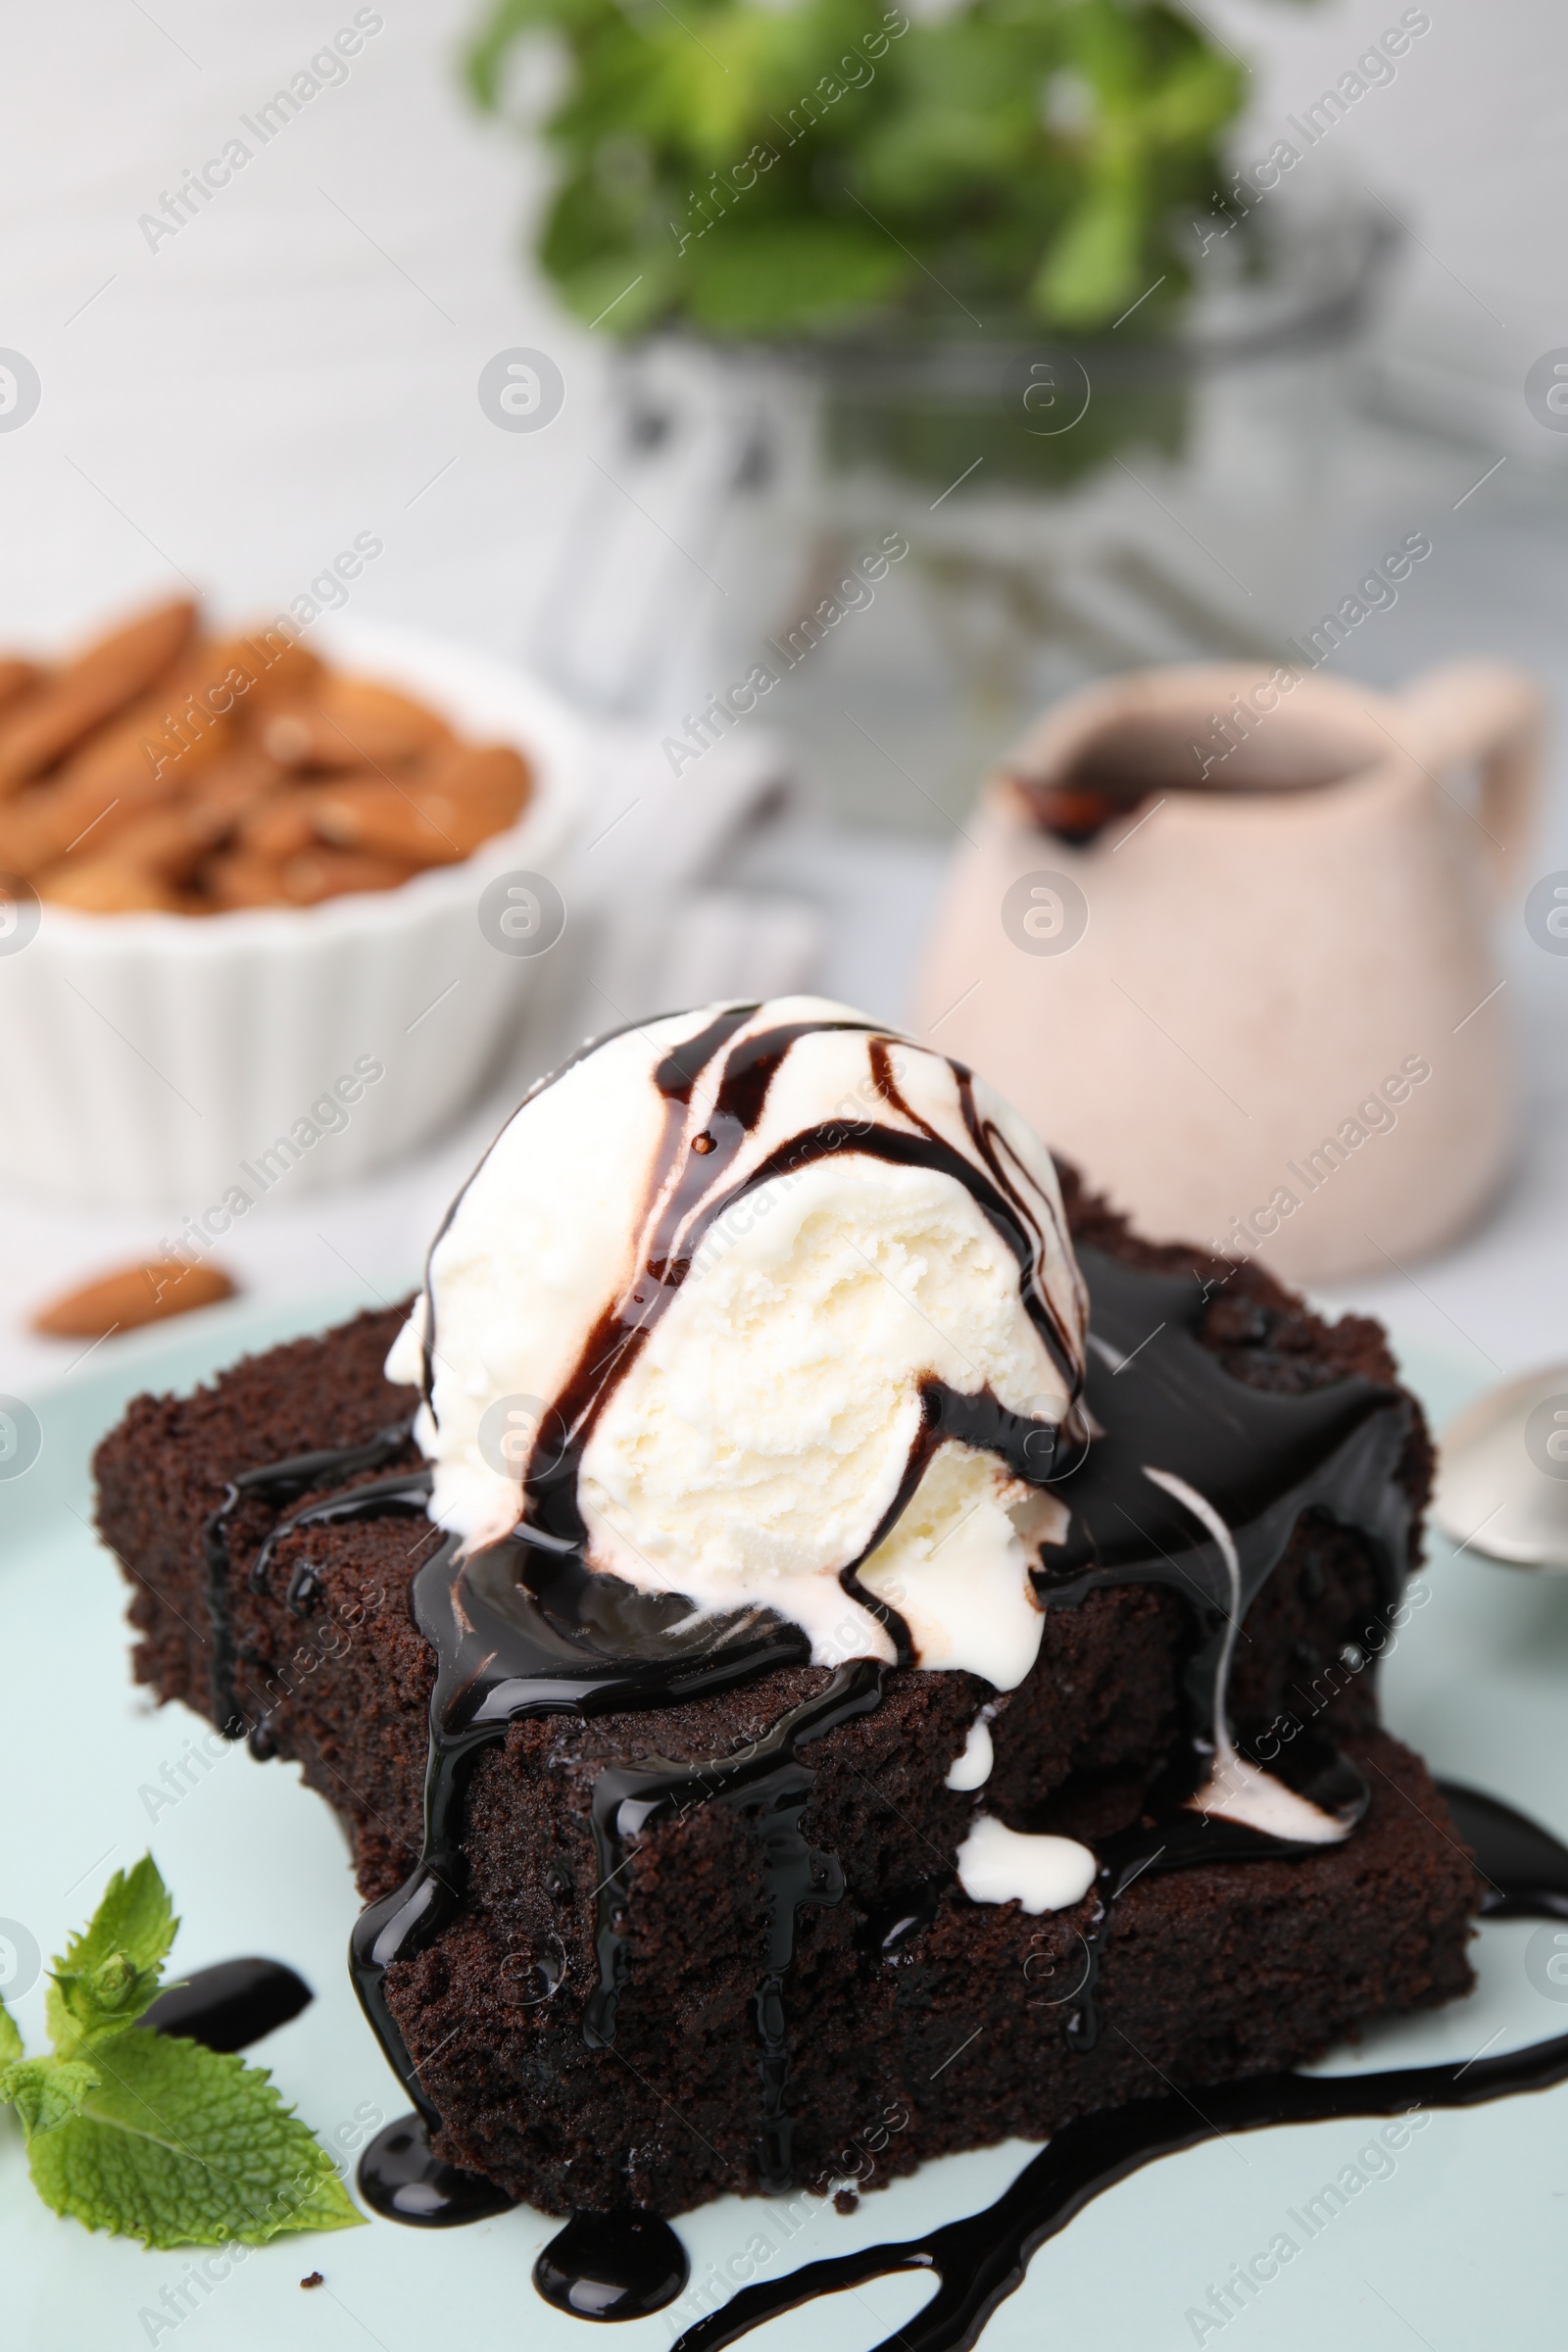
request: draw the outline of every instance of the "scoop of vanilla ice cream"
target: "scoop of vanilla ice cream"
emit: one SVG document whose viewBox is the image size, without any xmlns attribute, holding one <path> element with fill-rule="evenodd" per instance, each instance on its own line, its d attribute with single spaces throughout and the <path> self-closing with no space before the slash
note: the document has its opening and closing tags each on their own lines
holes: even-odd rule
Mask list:
<svg viewBox="0 0 1568 2352">
<path fill-rule="evenodd" d="M 1041 1538 L 1062 1529 L 1062 1507 L 987 1452 L 951 1439 L 937 1444 L 902 1511 L 894 1512 L 922 1430 L 922 1385 L 935 1381 L 1037 1421 L 1060 1422 L 1072 1401 L 1066 1379 L 1023 1302 L 1033 1282 L 1081 1370 L 1084 1308 L 1049 1153 L 1019 1118 L 976 1081 L 968 1123 L 961 1074 L 946 1059 L 823 1000 L 790 998 L 755 1008 L 673 1103 L 655 1081 L 668 1054 L 710 1032 L 718 1007 L 672 1017 L 607 1039 L 527 1098 L 468 1184 L 430 1256 L 433 1360 L 417 1436 L 435 1466 L 432 1516 L 477 1545 L 517 1523 L 529 1439 L 563 1396 L 609 1309 L 641 1328 L 589 1429 L 578 1467 L 577 1499 L 593 1564 L 641 1588 L 680 1592 L 704 1612 L 763 1604 L 803 1626 L 820 1662 L 895 1653 L 888 1630 L 839 1584 L 843 1568 L 903 1617 L 923 1667 L 967 1669 L 1012 1689 L 1033 1665 L 1043 1623 L 1027 1575 Z M 737 1150 L 722 1115 L 726 1067 L 758 1038 L 788 1038 Z M 933 1143 L 989 1185 L 1000 1166 L 1034 1252 L 1028 1267 L 957 1173 L 918 1162 Z M 690 1259 L 679 1282 L 660 1286 L 646 1264 L 676 1184 L 693 1202 L 671 1254 Z M 423 1299 L 388 1358 L 389 1377 L 416 1380 L 428 1306 Z M 828 1126 L 839 1147 L 816 1158 L 789 1149 Z M 510 1455 L 496 1435 L 510 1415 L 518 1435 Z M 894 1137 L 893 1157 L 869 1148 L 877 1135 Z"/>
</svg>

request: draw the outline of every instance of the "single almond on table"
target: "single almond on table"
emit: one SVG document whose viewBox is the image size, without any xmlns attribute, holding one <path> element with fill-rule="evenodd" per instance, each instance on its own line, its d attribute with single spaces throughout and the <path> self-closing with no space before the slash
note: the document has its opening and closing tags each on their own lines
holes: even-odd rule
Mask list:
<svg viewBox="0 0 1568 2352">
<path fill-rule="evenodd" d="M 262 726 L 262 740 L 271 756 L 290 767 L 335 770 L 363 765 L 402 766 L 449 738 L 447 723 L 428 708 L 379 683 L 328 674 L 308 701 L 277 710 Z"/>
<path fill-rule="evenodd" d="M 9 791 L 54 762 L 170 668 L 193 636 L 196 607 L 187 600 L 177 600 L 142 615 L 92 646 L 57 671 L 7 719 L 0 718 L 0 791 Z"/>
<path fill-rule="evenodd" d="M 38 1334 L 65 1339 L 98 1340 L 117 1330 L 127 1330 L 213 1303 L 234 1295 L 235 1286 L 228 1276 L 213 1265 L 176 1260 L 142 1262 L 106 1275 L 69 1293 L 36 1311 L 30 1325 Z"/>
</svg>

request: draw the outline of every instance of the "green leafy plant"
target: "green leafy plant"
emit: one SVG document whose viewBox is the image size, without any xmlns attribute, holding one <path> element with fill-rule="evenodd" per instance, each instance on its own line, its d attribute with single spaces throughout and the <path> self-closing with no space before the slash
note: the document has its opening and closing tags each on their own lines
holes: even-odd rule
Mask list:
<svg viewBox="0 0 1568 2352">
<path fill-rule="evenodd" d="M 817 335 L 890 318 L 941 333 L 1009 318 L 1029 327 L 1080 332 L 1107 327 L 1145 294 L 1134 332 L 1148 331 L 1185 288 L 1192 209 L 1209 210 L 1220 167 L 1215 142 L 1242 103 L 1243 69 L 1176 7 L 1159 0 L 969 0 L 922 22 L 880 0 L 499 0 L 467 60 L 471 87 L 482 106 L 501 107 L 507 67 L 520 43 L 555 44 L 565 82 L 544 127 L 560 169 L 538 242 L 542 263 L 574 312 L 624 337 L 677 321 L 715 339 Z"/>
<path fill-rule="evenodd" d="M 239 2241 L 256 2246 L 284 2231 L 351 2227 L 363 2221 L 315 2135 L 282 2102 L 267 2072 L 191 2040 L 136 2027 L 155 1997 L 177 1925 L 165 1885 L 149 1854 L 127 1874 L 116 1872 L 90 1924 L 55 1962 L 46 2009 L 53 2055 L 27 2059 L 16 2024 L 0 2004 L 0 2100 L 16 2107 L 25 2138 L 31 2178 L 46 2205 L 96 2230 L 136 2237 L 156 2248 Z"/>
</svg>

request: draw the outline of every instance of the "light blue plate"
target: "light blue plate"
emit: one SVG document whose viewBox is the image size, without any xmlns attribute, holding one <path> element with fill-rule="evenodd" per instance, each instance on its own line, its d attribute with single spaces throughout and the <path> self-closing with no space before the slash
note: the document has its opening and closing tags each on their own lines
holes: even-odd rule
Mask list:
<svg viewBox="0 0 1568 2352">
<path fill-rule="evenodd" d="M 287 1770 L 220 1745 L 183 1709 L 155 1710 L 129 1681 L 120 1574 L 89 1533 L 89 1451 L 137 1390 L 186 1387 L 237 1353 L 332 1321 L 355 1302 L 318 1298 L 295 1311 L 227 1306 L 104 1352 L 38 1406 L 44 1449 L 27 1474 L 0 1485 L 0 1754 L 4 1767 L 0 1910 L 49 1952 L 89 1913 L 108 1875 L 152 1845 L 184 1918 L 175 1957 L 185 1969 L 254 1951 L 297 1965 L 318 1997 L 260 2051 L 285 2094 L 347 2164 L 377 2122 L 405 2106 L 353 2001 L 343 1957 L 357 1903 L 333 1817 Z M 1464 2113 L 1440 2115 L 1308 2244 L 1290 2219 L 1369 2140 L 1369 2127 L 1348 2123 L 1257 2132 L 1159 2162 L 1097 2201 L 1044 2253 L 983 2338 L 987 2352 L 1037 2352 L 1046 2345 L 1147 2352 L 1203 2342 L 1280 2352 L 1427 2344 L 1430 2352 L 1556 2346 L 1568 2328 L 1568 2086 Z M 200 2281 L 197 2253 L 153 2254 L 52 2217 L 32 2195 L 15 2123 L 0 2120 L 0 2337 L 19 2352 L 98 2352 L 173 2341 L 181 2352 L 372 2346 L 402 2352 L 589 2352 L 588 2331 L 536 2299 L 528 2272 L 555 2223 L 526 2211 L 464 2230 L 425 2236 L 377 2220 L 363 2230 L 277 2241 L 214 2285 Z M 1496 1791 L 1568 1835 L 1568 1580 L 1532 1580 L 1435 1547 L 1429 1592 L 1385 1669 L 1390 1723 L 1442 1771 Z M 694 2262 L 685 2304 L 620 2331 L 624 2352 L 660 2345 L 742 2279 L 925 2228 L 992 2202 L 1031 2152 L 1017 2144 L 931 2164 L 844 2220 L 830 2208 L 794 2230 L 783 2207 L 725 2199 L 679 2223 Z M 1534 1987 L 1523 1967 L 1531 1923 L 1500 1923 L 1483 1931 L 1477 1994 L 1437 2017 L 1379 2030 L 1334 2065 L 1358 2069 L 1494 2052 L 1568 2031 L 1568 2010 Z M 777 2321 L 753 2339 L 760 2352 L 870 2352 L 929 2296 L 927 2280 L 886 2280 Z M 1286 2230 L 1302 2249 L 1223 2329 L 1191 2319 L 1215 2285 Z M 1412 1349 L 1408 1373 L 1441 1424 L 1474 1385 L 1451 1365 Z M 30 2048 L 44 2047 L 41 1984 L 14 2004 Z M 325 2285 L 302 2295 L 298 2279 L 318 2268 Z"/>
</svg>

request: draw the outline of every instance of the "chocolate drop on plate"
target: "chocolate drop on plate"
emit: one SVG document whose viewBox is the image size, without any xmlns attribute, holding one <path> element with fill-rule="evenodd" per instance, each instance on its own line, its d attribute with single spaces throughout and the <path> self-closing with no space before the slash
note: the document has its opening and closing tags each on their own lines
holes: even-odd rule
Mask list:
<svg viewBox="0 0 1568 2352">
<path fill-rule="evenodd" d="M 418 2228 L 459 2227 L 512 2211 L 514 2201 L 490 2180 L 446 2163 L 431 2151 L 426 2124 L 418 2114 L 406 2115 L 381 2129 L 363 2153 L 358 2170 L 358 2186 L 367 2203 L 384 2218 Z"/>
<path fill-rule="evenodd" d="M 240 1958 L 200 1970 L 161 1993 L 137 2022 L 141 2026 L 167 2034 L 190 2038 L 215 2051 L 229 2053 L 242 2050 L 298 2015 L 315 1996 L 297 1973 L 280 1962 L 257 1958 Z"/>
<path fill-rule="evenodd" d="M 575 2317 L 602 2323 L 641 2319 L 664 2307 L 682 2291 L 689 2275 L 689 2259 L 669 2224 L 655 2214 L 633 2209 L 618 2214 L 578 2213 L 543 2249 L 534 2265 L 533 2280 L 539 2294 L 551 2305 Z"/>
</svg>

